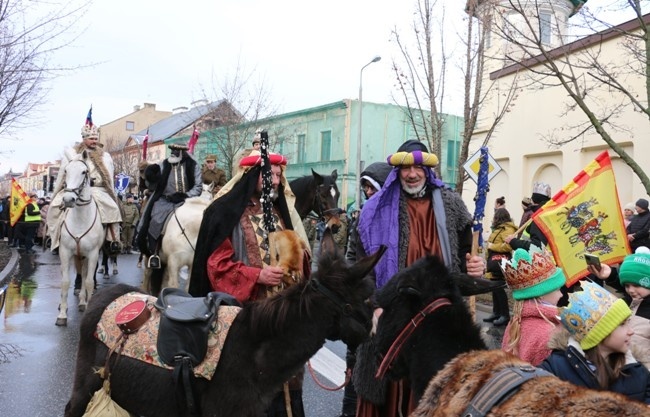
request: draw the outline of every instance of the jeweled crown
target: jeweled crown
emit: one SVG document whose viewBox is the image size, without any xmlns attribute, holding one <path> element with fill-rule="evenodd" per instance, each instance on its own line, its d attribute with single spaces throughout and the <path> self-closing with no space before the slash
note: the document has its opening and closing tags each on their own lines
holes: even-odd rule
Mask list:
<svg viewBox="0 0 650 417">
<path fill-rule="evenodd" d="M 84 124 L 81 130 L 81 133 L 82 139 L 93 137 L 97 138 L 98 136 L 98 130 L 96 126 L 88 124 Z"/>
<path fill-rule="evenodd" d="M 517 249 L 514 253 L 511 261 L 502 260 L 502 268 L 508 287 L 513 290 L 517 290 L 534 286 L 548 279 L 555 273 L 557 268 L 553 261 L 552 255 L 547 251 L 531 245 L 529 251 L 521 249 Z"/>
</svg>

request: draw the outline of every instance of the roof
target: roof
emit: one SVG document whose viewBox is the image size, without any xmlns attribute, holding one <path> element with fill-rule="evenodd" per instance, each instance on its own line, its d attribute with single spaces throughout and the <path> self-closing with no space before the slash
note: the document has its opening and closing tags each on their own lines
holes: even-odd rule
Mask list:
<svg viewBox="0 0 650 417">
<path fill-rule="evenodd" d="M 194 107 L 182 113 L 173 114 L 170 116 L 151 125 L 148 129 L 144 129 L 130 136 L 140 145 L 149 130 L 149 143 L 163 141 L 176 135 L 218 107 L 224 100 Z"/>
</svg>

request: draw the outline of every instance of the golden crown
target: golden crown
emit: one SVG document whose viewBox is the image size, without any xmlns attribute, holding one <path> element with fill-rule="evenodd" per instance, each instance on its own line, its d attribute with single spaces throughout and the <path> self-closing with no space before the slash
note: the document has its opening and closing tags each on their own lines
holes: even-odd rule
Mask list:
<svg viewBox="0 0 650 417">
<path fill-rule="evenodd" d="M 544 281 L 553 275 L 556 270 L 556 266 L 553 261 L 552 255 L 547 250 L 542 250 L 532 244 L 529 251 L 522 249 L 517 249 L 514 253 L 511 261 L 503 260 L 502 267 L 507 284 L 510 289 L 515 290 L 531 287 Z"/>
</svg>

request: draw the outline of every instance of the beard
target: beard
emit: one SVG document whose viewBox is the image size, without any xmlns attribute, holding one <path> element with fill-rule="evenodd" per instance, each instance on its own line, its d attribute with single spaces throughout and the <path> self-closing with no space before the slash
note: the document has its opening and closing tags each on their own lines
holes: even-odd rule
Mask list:
<svg viewBox="0 0 650 417">
<path fill-rule="evenodd" d="M 279 194 L 277 189 L 271 189 L 269 196 L 271 201 L 274 202 L 278 200 Z"/>
<path fill-rule="evenodd" d="M 168 159 L 169 163 L 174 164 L 176 164 L 180 162 L 182 158 L 182 155 L 173 155 L 173 154 L 168 157 Z"/>
<path fill-rule="evenodd" d="M 426 187 L 426 181 L 421 184 L 410 184 L 405 181 L 401 181 L 401 186 L 405 193 L 411 197 L 415 198 L 420 197 L 424 194 L 424 191 Z"/>
</svg>

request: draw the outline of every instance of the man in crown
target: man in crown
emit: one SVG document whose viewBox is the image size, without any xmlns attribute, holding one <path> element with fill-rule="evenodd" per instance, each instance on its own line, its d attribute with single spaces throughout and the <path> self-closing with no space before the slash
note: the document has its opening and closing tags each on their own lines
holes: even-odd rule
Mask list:
<svg viewBox="0 0 650 417">
<path fill-rule="evenodd" d="M 159 270 L 162 266 L 158 254 L 163 227 L 168 216 L 175 208 L 181 206 L 187 198 L 200 196 L 202 190 L 201 173 L 200 166 L 188 152 L 188 146 L 184 144 L 172 144 L 168 146 L 171 151 L 171 155 L 160 164 L 150 164 L 145 170 L 145 181 L 153 192 L 137 227 L 137 243 L 142 253 L 149 257 L 149 268 Z"/>
<path fill-rule="evenodd" d="M 110 251 L 115 254 L 120 253 L 121 249 L 119 226 L 122 220 L 121 212 L 114 189 L 114 166 L 113 161 L 109 153 L 103 151 L 102 146 L 99 142 L 99 136 L 97 128 L 92 122 L 91 109 L 81 130 L 82 142 L 75 145 L 74 150 L 79 154 L 85 150 L 89 157 L 88 163 L 92 197 L 99 210 L 99 214 L 102 224 L 106 226 L 106 239 L 109 243 Z M 53 196 L 47 218 L 47 222 L 51 237 L 51 250 L 54 251 L 58 248 L 61 228 L 63 219 L 61 208 L 63 199 L 63 191 L 65 180 L 65 167 L 69 161 L 64 154 L 59 172 L 53 191 Z"/>
</svg>

